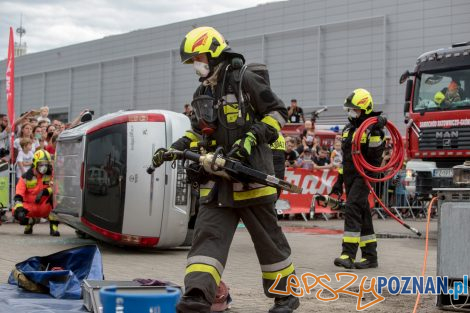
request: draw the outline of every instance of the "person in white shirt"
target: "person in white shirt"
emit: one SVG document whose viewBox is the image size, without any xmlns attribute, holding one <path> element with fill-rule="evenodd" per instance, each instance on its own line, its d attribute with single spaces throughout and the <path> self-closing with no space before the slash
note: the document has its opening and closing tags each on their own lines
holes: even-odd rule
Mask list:
<svg viewBox="0 0 470 313">
<path fill-rule="evenodd" d="M 32 131 L 32 127 L 30 123 L 25 123 L 23 124 L 22 124 L 20 132 L 18 138 L 15 139 L 14 143 L 15 155 L 17 156 L 20 150 L 22 150 L 21 148 L 20 141 L 21 139 L 26 138 L 30 139 L 32 143 L 33 138 Z"/>
<path fill-rule="evenodd" d="M 34 154 L 32 150 L 32 141 L 28 138 L 21 138 L 20 143 L 21 149 L 18 154 L 16 162 L 17 164 L 17 168 L 16 175 L 18 180 L 25 173 L 31 168 L 32 163 Z"/>
</svg>

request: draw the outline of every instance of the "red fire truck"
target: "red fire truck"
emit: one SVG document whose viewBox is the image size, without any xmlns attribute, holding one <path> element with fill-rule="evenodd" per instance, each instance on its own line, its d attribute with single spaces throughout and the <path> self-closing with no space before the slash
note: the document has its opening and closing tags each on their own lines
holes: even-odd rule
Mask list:
<svg viewBox="0 0 470 313">
<path fill-rule="evenodd" d="M 407 177 L 408 189 L 411 193 L 418 192 L 423 185 L 428 192 L 432 185 L 432 181 L 443 181 L 432 179 L 449 177 L 453 174 L 450 168 L 470 158 L 470 42 L 454 44 L 451 48 L 440 49 L 422 54 L 417 60 L 417 64 L 413 72 L 406 71 L 400 78 L 400 83 L 406 82 L 406 91 L 404 111 L 406 127 L 407 149 L 407 157 L 412 160 L 407 162 Z"/>
</svg>

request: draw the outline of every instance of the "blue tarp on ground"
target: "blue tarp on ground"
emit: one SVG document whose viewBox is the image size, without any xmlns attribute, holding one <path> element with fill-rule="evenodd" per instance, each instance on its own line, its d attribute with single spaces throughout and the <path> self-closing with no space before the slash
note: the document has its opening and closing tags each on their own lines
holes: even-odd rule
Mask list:
<svg viewBox="0 0 470 313">
<path fill-rule="evenodd" d="M 83 305 L 83 300 L 56 299 L 47 294 L 34 293 L 26 291 L 17 287 L 17 286 L 6 284 L 0 284 L 0 313 L 6 313 L 8 312 L 21 313 L 80 313 L 87 312 Z"/>
<path fill-rule="evenodd" d="M 41 292 L 49 292 L 54 298 L 71 299 L 81 299 L 81 284 L 84 279 L 99 280 L 103 280 L 103 271 L 101 253 L 96 245 L 86 245 L 62 251 L 46 256 L 41 257 L 37 256 L 28 259 L 15 265 L 17 271 L 12 272 L 7 283 L 23 287 L 29 290 L 36 290 L 40 289 Z M 34 288 L 28 288 L 32 282 Z"/>
</svg>

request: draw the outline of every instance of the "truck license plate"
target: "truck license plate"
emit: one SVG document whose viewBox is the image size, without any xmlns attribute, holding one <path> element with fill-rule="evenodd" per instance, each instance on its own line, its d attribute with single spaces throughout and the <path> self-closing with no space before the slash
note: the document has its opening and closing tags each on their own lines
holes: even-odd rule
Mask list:
<svg viewBox="0 0 470 313">
<path fill-rule="evenodd" d="M 433 172 L 433 177 L 436 177 L 449 178 L 453 177 L 453 169 L 445 168 L 441 169 L 434 169 Z"/>
</svg>

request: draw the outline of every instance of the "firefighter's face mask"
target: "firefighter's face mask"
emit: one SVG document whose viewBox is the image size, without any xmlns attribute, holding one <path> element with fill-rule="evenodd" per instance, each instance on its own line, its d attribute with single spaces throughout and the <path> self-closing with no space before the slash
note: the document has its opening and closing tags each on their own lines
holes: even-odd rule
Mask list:
<svg viewBox="0 0 470 313">
<path fill-rule="evenodd" d="M 198 125 L 202 132 L 206 132 L 207 133 L 216 130 L 217 115 L 218 116 L 217 108 L 215 106 L 215 99 L 207 95 L 202 95 L 195 97 L 191 104 L 195 114 L 195 116 L 198 122 Z"/>
<path fill-rule="evenodd" d="M 210 72 L 210 69 L 209 64 L 197 61 L 194 61 L 193 64 L 195 70 L 197 75 L 201 77 L 207 77 Z"/>
<path fill-rule="evenodd" d="M 49 164 L 47 163 L 38 163 L 37 170 L 39 173 L 43 175 L 47 173 L 49 169 Z"/>
<path fill-rule="evenodd" d="M 348 117 L 352 119 L 356 119 L 360 117 L 361 113 L 361 111 L 359 110 L 357 110 L 349 108 L 348 111 Z"/>
</svg>

